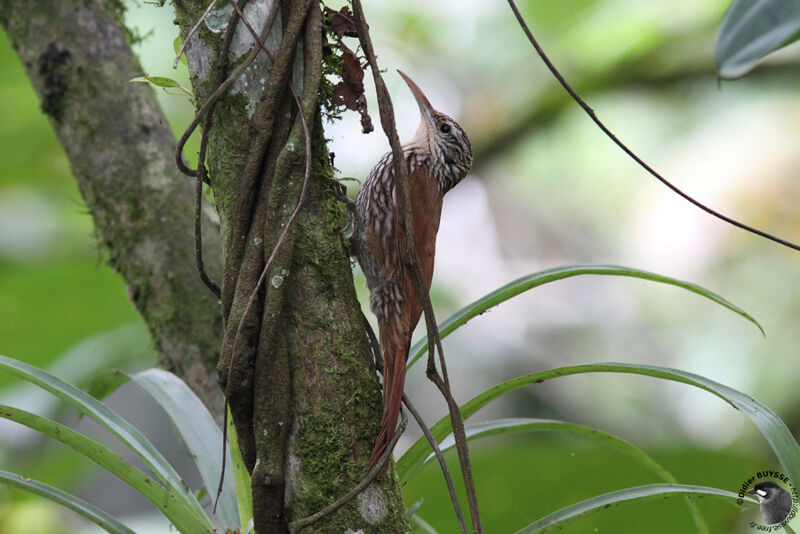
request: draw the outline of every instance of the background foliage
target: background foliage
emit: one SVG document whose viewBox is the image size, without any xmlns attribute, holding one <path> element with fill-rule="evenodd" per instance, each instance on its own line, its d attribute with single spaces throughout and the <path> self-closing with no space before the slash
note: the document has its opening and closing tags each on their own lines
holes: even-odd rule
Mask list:
<svg viewBox="0 0 800 534">
<path fill-rule="evenodd" d="M 569 263 L 617 263 L 691 280 L 726 297 L 755 316 L 767 331 L 766 339 L 743 320 L 704 299 L 670 288 L 631 280 L 583 277 L 543 287 L 476 319 L 444 341 L 456 394 L 461 403 L 495 382 L 550 367 L 608 360 L 658 364 L 693 371 L 751 394 L 780 414 L 796 435 L 800 426 L 797 347 L 800 343 L 797 255 L 714 221 L 667 192 L 610 144 L 562 94 L 533 54 L 504 2 L 413 1 L 396 4 L 367 2 L 367 15 L 396 105 L 401 138 L 409 139 L 417 125 L 416 106 L 392 68 L 411 73 L 439 109 L 457 117 L 471 135 L 477 158 L 472 176 L 448 195 L 445 205 L 432 295 L 439 319 L 504 283 L 534 271 Z M 739 219 L 797 241 L 800 232 L 797 137 L 800 126 L 798 51 L 796 45 L 775 54 L 743 80 L 718 86 L 714 69 L 714 37 L 727 1 L 529 0 L 520 6 L 550 56 L 621 138 L 693 196 Z M 153 363 L 145 330 L 127 299 L 122 282 L 106 266 L 64 157 L 8 42 L 0 41 L 0 186 L 0 353 L 50 369 L 67 381 L 86 384 L 95 371 L 118 365 L 132 371 Z M 644 448 L 682 483 L 736 489 L 754 472 L 777 464 L 761 435 L 728 405 L 679 385 L 618 375 L 591 375 L 524 389 L 479 413 L 476 417 L 554 417 L 604 429 Z M 473 446 L 475 473 L 487 532 L 508 532 L 569 503 L 623 487 L 658 482 L 648 470 L 630 463 L 618 452 L 569 435 L 538 433 L 479 441 Z M 0 428 L 0 464 L 80 494 L 112 513 L 139 513 L 139 522 L 151 521 L 148 504 L 59 447 L 4 423 Z M 573 531 L 660 532 L 688 531 L 693 523 L 685 504 L 677 499 L 636 505 L 589 517 Z M 138 49 L 148 74 L 170 76 L 187 85 L 184 71 L 172 72 L 174 26 L 169 8 L 129 2 L 128 20 L 145 36 Z M 79 532 L 85 525 L 42 502 L 0 487 L 0 532 Z M 358 116 L 349 115 L 327 129 L 341 174 L 362 179 L 386 148 L 382 135 L 361 136 Z M 417 514 L 446 533 L 453 517 L 437 466 L 429 464 L 405 489 L 408 506 L 425 496 Z M 129 384 L 110 398 L 110 405 L 145 429 L 158 447 L 176 443 L 159 408 Z M 757 511 L 708 500 L 698 502 L 712 532 L 746 532 Z M 419 365 L 409 376 L 407 390 L 431 424 L 446 412 Z M 0 399 L 40 414 L 50 400 L 0 374 Z M 159 94 L 176 132 L 190 119 L 193 108 L 184 98 Z M 184 450 L 172 449 L 165 455 L 192 468 Z M 417 438 L 412 424 L 399 449 L 407 447 Z M 72 425 L 77 415 L 66 411 L 59 418 Z"/>
</svg>

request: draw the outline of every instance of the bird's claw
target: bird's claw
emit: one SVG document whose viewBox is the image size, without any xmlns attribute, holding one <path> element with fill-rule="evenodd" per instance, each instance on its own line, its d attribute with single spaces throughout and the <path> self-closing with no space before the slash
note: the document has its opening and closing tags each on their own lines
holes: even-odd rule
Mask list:
<svg viewBox="0 0 800 534">
<path fill-rule="evenodd" d="M 346 208 L 346 223 L 339 231 L 352 245 L 358 232 L 358 216 L 356 202 L 349 198 L 346 193 L 347 189 L 345 185 L 338 181 L 334 180 L 331 187 L 324 190 L 324 192 L 332 194 L 337 200 L 345 204 Z"/>
<path fill-rule="evenodd" d="M 331 193 L 337 200 L 346 204 L 354 202 L 347 197 L 347 189 L 344 184 L 337 180 L 331 179 L 331 186 L 323 191 L 327 193 Z"/>
</svg>

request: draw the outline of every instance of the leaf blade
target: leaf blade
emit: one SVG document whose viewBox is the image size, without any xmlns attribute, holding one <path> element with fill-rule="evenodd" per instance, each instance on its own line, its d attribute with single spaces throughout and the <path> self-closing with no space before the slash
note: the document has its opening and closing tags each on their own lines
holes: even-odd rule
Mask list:
<svg viewBox="0 0 800 534">
<path fill-rule="evenodd" d="M 555 431 L 565 432 L 598 440 L 604 444 L 624 453 L 636 460 L 667 483 L 678 483 L 674 477 L 643 450 L 627 441 L 613 435 L 588 426 L 557 420 L 530 418 L 506 418 L 465 425 L 466 439 L 471 440 L 500 435 L 528 432 Z M 421 468 L 435 457 L 432 452 L 420 459 L 409 459 L 398 461 L 397 470 L 401 483 L 406 482 Z M 440 442 L 440 448 L 443 452 L 455 446 L 452 432 Z M 423 435 L 422 440 L 427 443 Z"/>
<path fill-rule="evenodd" d="M 178 497 L 167 488 L 160 485 L 153 479 L 98 442 L 70 428 L 38 415 L 6 405 L 0 405 L 0 417 L 13 421 L 32 429 L 60 442 L 99 465 L 125 482 L 155 505 L 175 526 L 180 532 L 205 534 L 211 534 L 213 529 L 205 516 L 201 516 L 184 500 Z"/>
<path fill-rule="evenodd" d="M 442 339 L 470 320 L 491 308 L 524 292 L 544 284 L 580 275 L 605 275 L 631 277 L 676 286 L 704 297 L 740 315 L 755 325 L 764 336 L 764 331 L 760 324 L 747 312 L 715 293 L 692 283 L 642 270 L 612 265 L 601 265 L 564 266 L 533 273 L 517 279 L 476 300 L 455 313 L 439 325 L 439 332 Z M 422 338 L 409 351 L 410 358 L 407 365 L 407 369 L 415 364 L 427 350 L 427 338 Z"/>
<path fill-rule="evenodd" d="M 177 55 L 180 50 L 182 45 L 182 40 L 178 35 L 173 41 L 173 45 L 174 53 Z M 185 52 L 180 55 L 180 62 L 183 64 L 188 66 L 188 61 Z"/>
<path fill-rule="evenodd" d="M 752 70 L 761 59 L 770 53 L 796 40 L 800 35 L 800 3 L 781 0 L 734 0 L 726 12 L 721 23 L 714 51 L 715 61 L 720 78 L 733 79 L 743 76 Z"/>
<path fill-rule="evenodd" d="M 504 434 L 541 431 L 561 431 L 600 441 L 601 443 L 627 455 L 659 477 L 666 483 L 679 484 L 674 476 L 643 450 L 627 441 L 613 435 L 591 427 L 564 421 L 532 418 L 507 418 L 466 425 L 465 432 L 468 440 L 476 439 Z M 435 456 L 431 452 L 423 461 L 404 460 L 405 455 L 398 464 L 397 472 L 402 485 L 406 482 Z M 699 532 L 705 534 L 709 532 L 708 527 L 694 502 L 687 498 L 687 505 Z M 439 445 L 442 452 L 455 446 L 455 441 L 451 432 Z M 406 467 L 401 471 L 401 466 Z"/>
<path fill-rule="evenodd" d="M 769 443 L 785 472 L 793 480 L 800 480 L 800 448 L 791 433 L 781 419 L 766 406 L 749 396 L 734 389 L 704 377 L 688 372 L 664 367 L 625 363 L 601 363 L 563 367 L 521 376 L 496 385 L 475 397 L 460 407 L 464 421 L 491 401 L 511 391 L 533 384 L 560 377 L 589 373 L 616 373 L 645 375 L 686 384 L 702 389 L 724 400 L 751 420 Z M 431 432 L 435 439 L 442 440 L 451 430 L 450 417 L 444 417 L 431 427 Z M 428 447 L 427 443 L 416 442 L 406 453 L 414 455 L 419 454 L 418 449 Z M 398 469 L 402 469 L 403 465 L 398 465 Z"/>
<path fill-rule="evenodd" d="M 88 502 L 57 488 L 48 485 L 35 480 L 25 478 L 18 474 L 0 470 L 0 482 L 9 485 L 59 504 L 78 514 L 112 534 L 137 534 L 112 516 Z"/>
<path fill-rule="evenodd" d="M 197 513 L 205 518 L 205 512 L 195 496 L 186 486 L 176 471 L 141 432 L 109 408 L 83 391 L 38 368 L 17 360 L 0 355 L 0 369 L 32 383 L 36 385 L 75 407 L 78 411 L 94 420 L 113 434 L 142 460 L 170 490 L 179 495 L 194 508 Z"/>
<path fill-rule="evenodd" d="M 163 370 L 152 368 L 130 376 L 130 378 L 146 391 L 165 411 L 177 428 L 181 437 L 191 453 L 209 495 L 216 495 L 220 473 L 222 453 L 222 433 L 203 403 L 182 380 L 173 374 Z M 239 526 L 239 516 L 236 500 L 236 491 L 230 476 L 223 480 L 223 491 L 217 507 L 217 514 L 223 523 L 217 526 L 233 530 Z M 229 453 L 226 460 L 226 465 L 231 465 Z"/>
<path fill-rule="evenodd" d="M 634 501 L 641 501 L 665 498 L 672 496 L 710 496 L 735 502 L 738 498 L 738 494 L 720 489 L 700 486 L 668 484 L 653 484 L 620 490 L 593 497 L 558 510 L 517 531 L 516 534 L 526 534 L 541 533 L 563 528 L 570 522 L 584 517 L 589 514 L 605 509 L 611 506 Z M 747 501 L 757 505 L 756 501 L 748 497 Z"/>
<path fill-rule="evenodd" d="M 144 75 L 144 76 L 131 79 L 130 82 L 148 82 L 156 86 L 164 88 L 177 88 L 181 86 L 176 80 L 167 77 L 159 76 Z"/>
<path fill-rule="evenodd" d="M 229 408 L 227 409 L 228 441 L 232 460 L 231 462 L 236 490 L 236 494 L 240 519 L 240 523 L 244 534 L 249 534 L 252 528 L 253 516 L 253 511 L 251 481 L 250 473 L 244 463 L 238 443 L 237 435 L 234 422 Z"/>
</svg>

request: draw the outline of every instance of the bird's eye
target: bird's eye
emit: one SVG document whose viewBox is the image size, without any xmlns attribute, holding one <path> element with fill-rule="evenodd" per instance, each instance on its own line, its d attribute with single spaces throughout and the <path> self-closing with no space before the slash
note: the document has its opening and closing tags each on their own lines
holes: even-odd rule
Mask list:
<svg viewBox="0 0 800 534">
<path fill-rule="evenodd" d="M 439 128 L 440 132 L 445 133 L 450 133 L 451 131 L 451 127 L 450 125 L 446 123 L 442 123 Z"/>
</svg>

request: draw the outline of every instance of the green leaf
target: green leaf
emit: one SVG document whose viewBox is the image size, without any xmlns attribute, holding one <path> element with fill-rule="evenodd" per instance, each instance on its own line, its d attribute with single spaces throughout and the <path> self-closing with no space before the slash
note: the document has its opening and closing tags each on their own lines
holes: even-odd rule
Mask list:
<svg viewBox="0 0 800 534">
<path fill-rule="evenodd" d="M 420 499 L 410 506 L 406 511 L 406 516 L 410 518 L 411 517 L 413 516 L 422 505 L 424 501 L 424 498 L 420 498 Z"/>
<path fill-rule="evenodd" d="M 0 356 L 0 368 L 42 388 L 72 405 L 85 415 L 93 419 L 116 436 L 139 457 L 161 480 L 172 492 L 178 495 L 191 505 L 198 514 L 205 517 L 205 513 L 194 495 L 186 486 L 174 469 L 141 432 L 109 408 L 86 393 L 48 373 L 30 365 L 4 356 Z"/>
<path fill-rule="evenodd" d="M 16 422 L 61 442 L 99 465 L 125 482 L 150 501 L 171 521 L 180 532 L 191 534 L 212 533 L 213 529 L 207 518 L 200 515 L 184 500 L 159 484 L 153 479 L 101 444 L 67 427 L 53 421 L 28 412 L 4 405 L 0 405 L 0 417 Z"/>
<path fill-rule="evenodd" d="M 112 378 L 106 376 L 96 382 L 98 375 L 108 373 L 107 369 L 117 365 L 125 364 L 137 359 L 152 359 L 154 355 L 146 328 L 140 323 L 118 327 L 84 338 L 61 354 L 48 364 L 46 371 L 51 375 L 59 377 L 63 381 L 76 385 L 98 398 L 95 394 L 111 394 L 100 390 L 108 386 L 100 381 Z M 14 399 L 14 405 L 43 416 L 52 418 L 59 410 L 65 409 L 63 403 L 56 397 L 41 394 L 40 388 L 30 383 L 20 381 L 4 391 L 3 398 Z"/>
<path fill-rule="evenodd" d="M 83 339 L 60 355 L 44 370 L 64 381 L 82 388 L 103 370 L 130 363 L 134 360 L 152 360 L 154 354 L 146 327 L 141 322 L 129 324 L 96 334 Z M 32 389 L 39 393 L 35 386 L 26 384 Z M 45 415 L 37 410 L 38 415 Z"/>
<path fill-rule="evenodd" d="M 0 482 L 20 489 L 62 505 L 101 527 L 107 532 L 114 534 L 136 534 L 135 532 L 105 512 L 91 504 L 73 495 L 56 488 L 11 472 L 0 470 Z"/>
<path fill-rule="evenodd" d="M 108 369 L 96 373 L 87 383 L 84 389 L 90 395 L 99 401 L 102 401 L 112 394 L 124 384 L 128 382 L 130 378 L 127 374 L 117 369 Z"/>
<path fill-rule="evenodd" d="M 144 75 L 144 76 L 130 79 L 129 82 L 144 83 L 150 83 L 161 88 L 167 94 L 178 96 L 186 96 L 191 101 L 193 101 L 193 93 L 188 89 L 183 87 L 176 81 L 170 78 L 157 76 Z"/>
<path fill-rule="evenodd" d="M 484 296 L 458 311 L 439 325 L 439 332 L 442 339 L 474 317 L 483 313 L 489 309 L 524 292 L 544 284 L 580 275 L 607 275 L 637 278 L 676 286 L 704 297 L 742 316 L 757 326 L 764 336 L 764 331 L 760 324 L 746 312 L 715 293 L 694 284 L 649 272 L 626 267 L 610 265 L 585 265 L 581 266 L 563 266 L 531 274 L 515 280 Z M 409 351 L 411 357 L 406 367 L 411 367 L 427 350 L 427 338 L 425 337 L 416 343 Z"/>
<path fill-rule="evenodd" d="M 628 502 L 661 499 L 676 496 L 708 496 L 736 503 L 739 494 L 719 489 L 700 486 L 667 484 L 653 484 L 620 490 L 594 497 L 566 507 L 544 517 L 520 530 L 515 534 L 527 534 L 548 532 L 562 529 L 571 522 L 583 518 L 592 513 Z M 757 504 L 754 499 L 747 497 L 745 501 Z"/>
<path fill-rule="evenodd" d="M 174 52 L 177 55 L 182 45 L 182 41 L 180 37 L 176 37 L 173 42 L 173 46 Z M 185 52 L 180 56 L 180 62 L 185 65 L 189 65 L 187 59 Z"/>
<path fill-rule="evenodd" d="M 540 431 L 558 431 L 572 433 L 601 443 L 625 454 L 654 473 L 664 481 L 673 484 L 679 483 L 672 475 L 644 451 L 638 447 L 618 437 L 590 427 L 563 421 L 529 418 L 509 418 L 465 425 L 466 439 L 471 440 L 498 435 Z M 426 464 L 434 458 L 432 451 L 424 460 L 422 456 L 430 448 L 412 447 L 417 457 L 407 459 L 405 454 L 398 463 L 397 470 L 401 483 L 405 483 Z M 694 503 L 687 498 L 687 503 L 699 532 L 708 533 L 708 528 L 702 516 Z M 440 449 L 444 451 L 456 446 L 452 432 L 440 444 Z M 422 445 L 427 444 L 427 440 L 422 436 Z"/>
<path fill-rule="evenodd" d="M 180 87 L 179 83 L 173 79 L 166 77 L 145 75 L 141 77 L 136 77 L 129 80 L 130 82 L 145 83 L 150 83 L 159 87 L 166 88 L 171 88 Z"/>
<path fill-rule="evenodd" d="M 623 439 L 590 427 L 563 421 L 531 418 L 509 418 L 465 425 L 466 437 L 471 440 L 499 435 L 541 431 L 555 431 L 566 432 L 592 439 L 626 454 L 653 472 L 666 482 L 677 483 L 676 479 L 666 470 L 641 449 Z M 407 451 L 397 463 L 397 470 L 401 483 L 405 483 L 427 463 L 435 457 L 428 447 L 413 447 Z M 455 443 L 451 432 L 440 444 L 440 449 L 444 451 L 453 447 Z M 429 445 L 424 436 L 417 443 Z"/>
<path fill-rule="evenodd" d="M 232 461 L 232 468 L 236 490 L 240 520 L 244 534 L 248 534 L 252 529 L 253 515 L 252 500 L 251 479 L 250 474 L 244 463 L 238 443 L 236 430 L 229 408 L 227 411 L 227 439 Z M 216 496 L 216 490 L 212 495 Z"/>
<path fill-rule="evenodd" d="M 222 459 L 222 433 L 203 403 L 182 380 L 173 374 L 159 369 L 148 369 L 129 377 L 157 401 L 170 417 L 193 457 L 208 494 L 215 496 L 219 482 Z M 226 477 L 223 482 L 223 489 L 217 508 L 217 514 L 221 522 L 222 532 L 226 529 L 234 530 L 239 524 L 235 487 L 230 477 Z M 229 456 L 225 464 L 230 465 Z"/>
<path fill-rule="evenodd" d="M 413 515 L 410 517 L 410 521 L 415 524 L 417 528 L 413 532 L 419 532 L 427 534 L 438 534 L 436 530 L 428 523 L 423 519 L 417 515 Z"/>
<path fill-rule="evenodd" d="M 770 53 L 800 38 L 800 2 L 781 0 L 733 0 L 721 23 L 714 53 L 719 76 L 726 79 L 731 79 L 743 76 L 752 70 L 761 59 Z"/>
<path fill-rule="evenodd" d="M 724 400 L 751 420 L 761 432 L 775 453 L 785 472 L 791 480 L 800 480 L 800 448 L 791 433 L 781 419 L 766 406 L 749 396 L 734 389 L 693 373 L 663 367 L 623 363 L 601 363 L 563 367 L 531 374 L 512 379 L 492 387 L 461 406 L 462 419 L 467 419 L 491 401 L 505 394 L 529 385 L 560 377 L 588 373 L 620 373 L 644 375 L 687 384 L 707 391 Z M 437 441 L 443 439 L 452 429 L 450 419 L 448 415 L 431 427 L 431 433 Z M 416 458 L 420 453 L 420 449 L 424 449 L 423 456 L 428 453 L 428 443 L 418 441 L 406 453 L 403 458 Z M 400 460 L 397 469 L 408 469 Z"/>
</svg>

